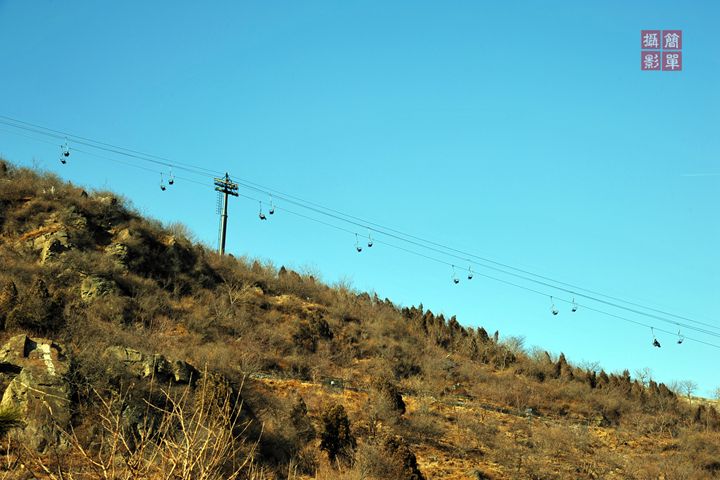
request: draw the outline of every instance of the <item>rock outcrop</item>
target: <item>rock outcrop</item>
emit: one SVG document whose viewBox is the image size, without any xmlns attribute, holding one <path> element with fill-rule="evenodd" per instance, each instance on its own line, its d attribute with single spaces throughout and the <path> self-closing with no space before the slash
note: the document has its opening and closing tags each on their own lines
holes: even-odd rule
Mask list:
<svg viewBox="0 0 720 480">
<path fill-rule="evenodd" d="M 130 373 L 140 378 L 148 378 L 152 377 L 159 382 L 173 381 L 175 383 L 188 384 L 193 383 L 200 377 L 200 372 L 191 365 L 186 362 L 178 360 L 174 361 L 166 359 L 163 355 L 155 354 L 144 354 L 139 351 L 120 346 L 112 346 L 105 349 L 105 354 L 110 357 L 120 361 Z"/>
<path fill-rule="evenodd" d="M 43 264 L 56 259 L 63 253 L 70 250 L 75 247 L 69 242 L 67 232 L 64 230 L 59 230 L 52 234 L 42 236 L 36 239 L 34 243 L 36 249 L 42 249 L 40 263 Z"/>
<path fill-rule="evenodd" d="M 256 418 L 251 410 L 246 406 L 242 406 L 242 397 L 240 391 L 232 386 L 222 374 L 202 373 L 189 363 L 179 360 L 168 360 L 163 355 L 143 353 L 139 351 L 120 346 L 110 346 L 105 351 L 105 355 L 108 360 L 113 360 L 121 364 L 125 372 L 139 379 L 147 380 L 151 379 L 158 384 L 171 384 L 171 388 L 185 389 L 191 387 L 195 392 L 196 407 L 207 409 L 207 412 L 220 412 L 225 408 L 235 411 L 234 420 L 239 424 L 247 422 L 254 422 Z M 123 415 L 127 427 L 137 431 L 157 422 L 157 418 L 143 418 L 147 411 L 147 404 L 129 401 L 125 408 Z"/>
<path fill-rule="evenodd" d="M 98 275 L 90 275 L 84 279 L 81 285 L 81 296 L 84 301 L 91 302 L 97 298 L 108 295 L 113 294 L 117 291 L 117 285 L 115 281 Z"/>
<path fill-rule="evenodd" d="M 71 366 L 71 361 L 64 346 L 47 339 L 32 339 L 23 334 L 12 338 L 0 348 L 0 388 L 4 389 L 0 405 L 15 407 L 22 413 L 25 425 L 19 429 L 19 439 L 39 452 L 43 452 L 50 446 L 63 448 L 68 445 L 62 431 L 68 429 L 71 415 L 72 387 L 68 379 Z"/>
<path fill-rule="evenodd" d="M 117 266 L 124 270 L 127 270 L 127 264 L 129 252 L 127 246 L 121 243 L 112 243 L 106 247 L 105 254 L 112 258 Z"/>
</svg>

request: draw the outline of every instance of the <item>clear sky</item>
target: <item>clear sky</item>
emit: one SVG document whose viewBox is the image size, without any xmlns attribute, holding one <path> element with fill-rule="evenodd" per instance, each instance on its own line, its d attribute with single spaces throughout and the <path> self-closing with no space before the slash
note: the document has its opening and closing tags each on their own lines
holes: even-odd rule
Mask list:
<svg viewBox="0 0 720 480">
<path fill-rule="evenodd" d="M 0 123 L 0 155 L 21 165 L 37 162 L 72 183 L 116 190 L 131 199 L 138 208 L 165 222 L 184 221 L 207 244 L 217 246 L 218 222 L 212 176 L 228 172 L 234 181 L 261 185 L 256 192 L 243 186 L 230 202 L 227 250 L 287 266 L 316 268 L 329 284 L 348 277 L 359 290 L 373 290 L 403 307 L 421 303 L 434 312 L 457 317 L 462 324 L 516 336 L 575 362 L 597 361 L 609 372 L 651 367 L 656 381 L 695 380 L 704 396 L 720 384 L 717 366 L 720 355 L 720 88 L 720 3 L 707 1 L 501 2 L 105 2 L 0 0 L 0 115 L 67 133 L 72 154 L 64 166 L 58 158 L 63 140 Z M 683 30 L 682 72 L 641 71 L 641 30 Z M 80 144 L 78 136 L 166 158 L 157 164 Z M 486 268 L 478 257 L 545 277 L 540 284 Z M 356 232 L 364 243 L 371 222 L 376 245 L 355 251 Z M 177 182 L 161 192 L 160 171 L 166 186 L 171 164 Z M 596 301 L 600 299 L 659 317 L 650 317 Z M 330 210 L 362 219 L 352 225 Z M 577 292 L 578 312 L 571 312 L 571 293 Z M 397 234 L 390 229 L 436 243 L 429 244 Z M 113 162 L 87 153 L 94 153 L 144 168 Z M 277 212 L 268 216 L 271 191 Z M 258 219 L 259 200 L 269 220 Z M 652 326 L 662 348 L 652 347 Z M 467 281 L 469 257 L 476 277 Z M 678 322 L 686 340 L 677 345 Z M 551 295 L 560 314 L 551 314 Z M 630 306 L 599 294 L 641 305 Z M 452 264 L 461 282 L 454 285 Z M 203 167 L 210 177 L 195 174 Z"/>
</svg>

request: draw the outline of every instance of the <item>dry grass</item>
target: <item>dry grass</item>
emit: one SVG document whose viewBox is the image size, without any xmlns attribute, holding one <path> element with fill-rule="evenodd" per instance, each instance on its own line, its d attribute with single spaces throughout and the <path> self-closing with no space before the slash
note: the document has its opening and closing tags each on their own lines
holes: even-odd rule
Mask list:
<svg viewBox="0 0 720 480">
<path fill-rule="evenodd" d="M 521 338 L 495 336 L 417 307 L 401 308 L 370 293 L 357 293 L 345 279 L 331 287 L 322 283 L 316 269 L 279 269 L 269 261 L 218 255 L 193 241 L 187 227 L 143 218 L 120 195 L 99 191 L 83 197 L 80 189 L 42 172 L 10 167 L 0 172 L 0 286 L 12 280 L 22 298 L 41 277 L 61 309 L 57 328 L 36 327 L 77 354 L 73 380 L 80 404 L 96 403 L 95 415 L 106 443 L 91 448 L 81 429 L 67 434 L 75 440 L 75 453 L 41 460 L 54 476 L 64 468 L 77 478 L 177 474 L 197 476 L 198 468 L 224 458 L 223 465 L 244 465 L 236 478 L 372 478 L 393 475 L 377 465 L 394 463 L 378 445 L 384 434 L 402 435 L 428 478 L 467 478 L 474 469 L 486 478 L 655 478 L 717 478 L 720 420 L 709 402 L 693 399 L 691 404 L 649 379 L 646 387 L 633 382 L 628 373 L 591 372 L 578 368 L 560 355 L 524 349 Z M 127 438 L 117 413 L 121 381 L 137 381 L 137 389 L 148 389 L 147 382 L 109 368 L 102 359 L 103 349 L 114 344 L 205 367 L 239 386 L 247 373 L 273 373 L 292 380 L 254 380 L 246 386 L 245 405 L 266 428 L 260 440 L 253 429 L 230 442 L 241 450 L 213 451 L 207 442 L 226 429 L 211 427 L 211 418 L 197 418 L 176 390 L 151 390 L 166 402 L 149 401 L 146 413 L 171 436 Z M 288 410 L 297 392 L 302 395 L 315 426 L 328 403 L 343 404 L 358 440 L 355 465 L 339 465 L 328 462 L 317 441 L 304 438 L 288 424 Z M 32 239 L 66 225 L 73 248 L 48 264 L 38 264 Z M 100 275 L 117 283 L 117 291 L 95 302 L 81 299 L 77 286 L 85 275 Z M 391 412 L 372 389 L 379 378 L 401 391 L 408 409 L 404 415 Z M 337 377 L 362 392 L 327 390 L 316 385 L 325 377 Z M 114 242 L 128 248 L 122 265 L 105 251 Z M 75 425 L 90 422 L 89 412 L 77 412 Z M 533 408 L 533 431 L 521 413 Z M 50 474 L 37 467 L 38 476 Z"/>
<path fill-rule="evenodd" d="M 60 456 L 42 456 L 26 449 L 20 456 L 25 466 L 35 475 L 42 475 L 52 479 L 75 478 L 89 478 L 135 480 L 148 479 L 199 480 L 231 480 L 241 478 L 263 478 L 263 471 L 252 462 L 258 442 L 248 443 L 246 433 L 249 425 L 241 418 L 242 402 L 226 391 L 220 396 L 209 388 L 207 382 L 200 382 L 201 386 L 194 392 L 190 386 L 180 389 L 168 387 L 159 391 L 160 405 L 146 401 L 140 423 L 133 425 L 128 422 L 127 412 L 131 404 L 128 393 L 105 398 L 95 391 L 100 410 L 93 414 L 89 411 L 84 413 L 96 416 L 98 425 L 92 430 L 96 434 L 88 436 L 89 432 L 73 429 L 64 432 L 74 452 Z"/>
</svg>

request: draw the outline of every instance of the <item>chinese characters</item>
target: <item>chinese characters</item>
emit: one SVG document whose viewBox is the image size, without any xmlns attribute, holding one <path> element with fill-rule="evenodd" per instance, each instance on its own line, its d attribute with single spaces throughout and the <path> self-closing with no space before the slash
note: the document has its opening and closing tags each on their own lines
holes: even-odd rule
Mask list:
<svg viewBox="0 0 720 480">
<path fill-rule="evenodd" d="M 682 30 L 641 30 L 641 70 L 646 71 L 656 70 L 669 71 L 682 71 Z"/>
</svg>

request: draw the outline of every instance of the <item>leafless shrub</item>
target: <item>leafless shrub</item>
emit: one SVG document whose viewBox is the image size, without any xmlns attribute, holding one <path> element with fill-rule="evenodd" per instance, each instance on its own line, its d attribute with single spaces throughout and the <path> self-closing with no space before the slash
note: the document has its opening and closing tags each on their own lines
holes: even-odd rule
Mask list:
<svg viewBox="0 0 720 480">
<path fill-rule="evenodd" d="M 402 478 L 402 464 L 391 456 L 387 455 L 383 448 L 378 443 L 364 443 L 358 448 L 354 469 L 360 474 L 360 478 L 371 478 L 381 480 L 392 480 Z"/>
<path fill-rule="evenodd" d="M 513 355 L 517 356 L 526 353 L 524 348 L 524 344 L 526 339 L 525 336 L 509 336 L 503 338 L 498 345 L 503 346 L 509 350 Z"/>
<path fill-rule="evenodd" d="M 178 392 L 170 388 L 160 391 L 164 402 L 160 406 L 148 401 L 141 422 L 135 426 L 128 425 L 127 408 L 127 397 L 119 394 L 106 399 L 96 392 L 100 404 L 98 437 L 90 444 L 73 429 L 66 433 L 80 460 L 76 465 L 58 467 L 58 478 L 72 478 L 76 475 L 92 475 L 96 478 L 149 479 L 149 478 L 206 480 L 235 479 L 251 467 L 257 443 L 247 443 L 244 435 L 249 424 L 240 422 L 242 404 L 234 402 L 228 390 L 220 392 L 211 391 L 206 381 L 198 391 L 193 392 L 187 387 Z M 35 464 L 42 470 L 51 471 L 43 464 L 46 460 L 35 458 Z"/>
<path fill-rule="evenodd" d="M 381 441 L 365 443 L 358 450 L 353 470 L 358 473 L 360 478 L 372 478 L 378 480 L 424 480 L 424 476 L 418 468 L 416 457 L 407 447 L 403 439 L 392 435 L 386 435 Z"/>
<path fill-rule="evenodd" d="M 190 227 L 184 223 L 177 221 L 165 225 L 165 229 L 169 235 L 180 237 L 186 240 L 194 243 L 197 239 L 194 233 Z"/>
<path fill-rule="evenodd" d="M 429 442 L 436 442 L 440 440 L 444 434 L 444 429 L 436 413 L 431 411 L 432 399 L 423 396 L 418 402 L 418 407 L 416 411 L 412 413 L 402 425 L 403 435 L 412 438 Z"/>
<path fill-rule="evenodd" d="M 582 359 L 578 365 L 578 366 L 585 371 L 588 371 L 597 373 L 600 371 L 601 363 L 598 361 L 591 361 L 583 359 L 583 361 Z"/>
</svg>

